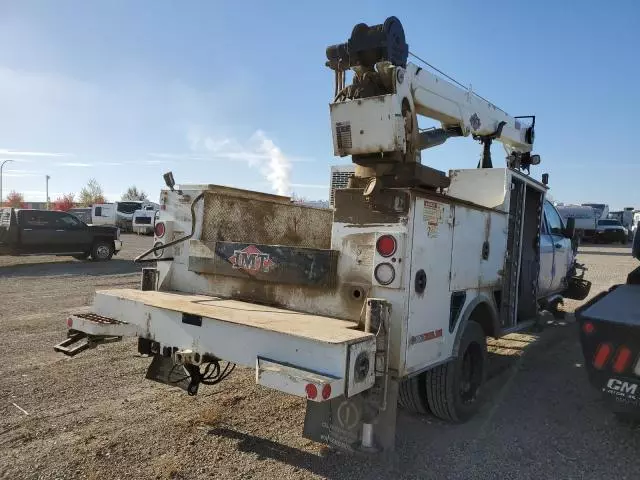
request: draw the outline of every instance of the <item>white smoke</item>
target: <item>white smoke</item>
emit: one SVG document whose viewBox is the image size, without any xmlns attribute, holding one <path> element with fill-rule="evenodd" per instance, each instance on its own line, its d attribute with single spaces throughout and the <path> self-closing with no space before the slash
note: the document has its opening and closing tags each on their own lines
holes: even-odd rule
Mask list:
<svg viewBox="0 0 640 480">
<path fill-rule="evenodd" d="M 237 161 L 245 161 L 251 167 L 257 167 L 269 183 L 273 191 L 279 195 L 289 196 L 291 192 L 291 183 L 290 179 L 291 161 L 271 139 L 261 130 L 257 130 L 245 144 L 231 138 L 219 139 L 201 135 L 195 131 L 189 132 L 188 139 L 191 149 L 195 153 L 207 152 L 205 156 L 214 159 Z"/>
<path fill-rule="evenodd" d="M 265 162 L 261 167 L 262 172 L 270 183 L 273 190 L 280 195 L 291 195 L 291 189 L 290 175 L 291 167 L 291 162 L 265 133 L 258 129 L 252 137 L 252 142 L 256 143 L 256 150 L 258 154 L 263 154 L 267 157 Z"/>
</svg>

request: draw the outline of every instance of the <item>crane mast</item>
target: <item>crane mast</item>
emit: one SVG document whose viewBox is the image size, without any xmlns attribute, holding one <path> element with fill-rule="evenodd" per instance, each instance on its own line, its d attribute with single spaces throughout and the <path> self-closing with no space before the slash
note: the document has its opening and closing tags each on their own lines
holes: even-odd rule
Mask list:
<svg viewBox="0 0 640 480">
<path fill-rule="evenodd" d="M 335 98 L 330 106 L 334 151 L 337 156 L 351 155 L 356 167 L 356 178 L 386 178 L 402 183 L 437 188 L 448 187 L 449 181 L 444 173 L 421 164 L 421 151 L 444 143 L 448 138 L 471 136 L 483 145 L 482 156 L 477 168 L 493 168 L 490 147 L 494 140 L 502 143 L 507 151 L 507 165 L 512 168 L 528 169 L 540 161 L 539 155 L 531 155 L 534 138 L 535 116 L 513 117 L 483 98 L 474 93 L 407 61 L 409 50 L 402 25 L 396 17 L 390 17 L 381 25 L 356 24 L 347 43 L 327 47 L 327 66 L 335 71 Z M 439 121 L 442 127 L 420 131 L 418 127 L 418 115 Z M 346 73 L 349 69 L 353 71 L 353 82 L 346 86 Z"/>
</svg>

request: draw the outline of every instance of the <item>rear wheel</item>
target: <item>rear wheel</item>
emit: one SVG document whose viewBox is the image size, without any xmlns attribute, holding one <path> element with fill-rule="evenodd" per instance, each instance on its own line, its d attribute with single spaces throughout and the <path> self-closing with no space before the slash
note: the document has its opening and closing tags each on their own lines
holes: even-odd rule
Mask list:
<svg viewBox="0 0 640 480">
<path fill-rule="evenodd" d="M 399 392 L 399 403 L 401 407 L 411 413 L 423 415 L 429 413 L 429 409 L 426 397 L 425 373 L 420 374 L 404 380 L 400 385 Z"/>
<path fill-rule="evenodd" d="M 486 377 L 487 365 L 487 355 L 486 340 L 482 326 L 471 320 L 466 326 L 460 343 L 458 357 L 452 361 L 426 372 L 425 381 L 427 403 L 431 412 L 436 416 L 444 420 L 455 422 L 464 422 L 473 416 L 479 408 L 479 393 Z"/>
<path fill-rule="evenodd" d="M 98 241 L 93 245 L 91 256 L 94 261 L 106 261 L 111 259 L 114 252 L 114 248 L 112 242 L 102 241 Z"/>
</svg>

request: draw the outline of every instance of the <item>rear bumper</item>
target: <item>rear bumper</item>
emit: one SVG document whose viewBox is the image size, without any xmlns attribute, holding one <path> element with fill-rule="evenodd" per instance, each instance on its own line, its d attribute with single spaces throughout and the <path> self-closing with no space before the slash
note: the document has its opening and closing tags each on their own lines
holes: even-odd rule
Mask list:
<svg viewBox="0 0 640 480">
<path fill-rule="evenodd" d="M 155 356 L 172 357 L 176 363 L 199 363 L 205 358 L 214 358 L 256 369 L 256 383 L 287 393 L 316 401 L 327 401 L 342 395 L 349 397 L 371 388 L 375 382 L 376 336 L 355 329 L 356 323 L 325 317 L 302 314 L 286 310 L 237 301 L 199 295 L 187 295 L 178 293 L 121 289 L 97 292 L 91 314 L 79 314 L 68 316 L 67 325 L 70 330 L 94 337 L 114 337 L 135 336 L 148 340 L 150 350 Z M 310 384 L 315 385 L 312 396 L 306 386 Z"/>
<path fill-rule="evenodd" d="M 624 231 L 618 230 L 606 230 L 602 231 L 598 231 L 596 234 L 597 238 L 603 241 L 622 241 L 627 239 L 627 235 Z"/>
</svg>

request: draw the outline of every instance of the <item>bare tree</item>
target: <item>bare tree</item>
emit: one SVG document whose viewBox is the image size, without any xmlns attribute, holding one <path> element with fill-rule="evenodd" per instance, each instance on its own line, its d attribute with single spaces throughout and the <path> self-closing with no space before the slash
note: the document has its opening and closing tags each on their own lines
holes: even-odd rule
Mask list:
<svg viewBox="0 0 640 480">
<path fill-rule="evenodd" d="M 129 187 L 126 192 L 122 196 L 122 201 L 144 201 L 148 200 L 148 196 L 143 190 L 139 190 L 134 184 L 133 186 Z"/>
<path fill-rule="evenodd" d="M 85 187 L 80 191 L 78 204 L 85 206 L 89 206 L 94 204 L 98 204 L 105 203 L 106 201 L 103 190 L 101 186 L 96 179 L 90 179 Z"/>
</svg>

